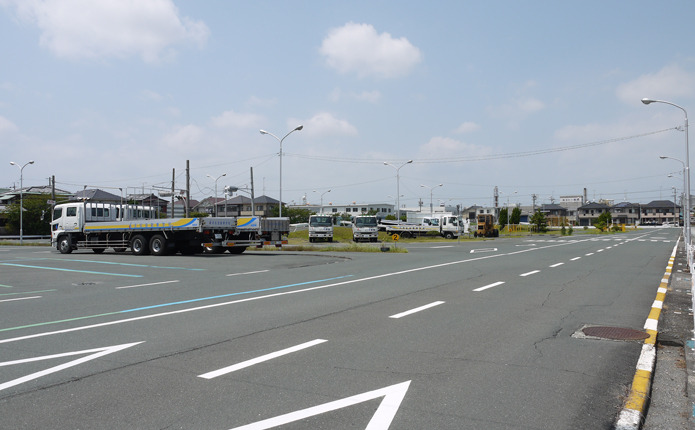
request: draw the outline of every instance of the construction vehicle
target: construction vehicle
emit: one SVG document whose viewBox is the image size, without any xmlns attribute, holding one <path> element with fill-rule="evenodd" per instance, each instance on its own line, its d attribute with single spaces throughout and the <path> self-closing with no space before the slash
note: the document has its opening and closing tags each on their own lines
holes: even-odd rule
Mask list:
<svg viewBox="0 0 695 430">
<path fill-rule="evenodd" d="M 157 218 L 153 207 L 105 203 L 74 202 L 55 205 L 51 225 L 51 244 L 64 255 L 78 249 L 90 249 L 97 254 L 101 254 L 108 248 L 113 248 L 117 252 L 124 252 L 129 248 L 134 255 L 143 255 L 150 254 L 159 256 L 178 252 L 187 255 L 203 252 L 220 253 L 227 250 L 233 254 L 241 254 L 250 246 L 261 247 L 267 245 L 279 247 L 287 243 L 287 235 L 289 231 L 289 218 L 231 217 L 170 218 Z"/>
<path fill-rule="evenodd" d="M 364 215 L 362 216 L 357 216 L 353 217 L 352 222 L 353 241 L 356 242 L 362 241 L 377 242 L 378 238 L 378 225 L 376 216 Z"/>
<path fill-rule="evenodd" d="M 308 236 L 310 242 L 315 242 L 320 238 L 329 242 L 333 242 L 333 218 L 329 215 L 312 215 L 309 217 Z"/>
<path fill-rule="evenodd" d="M 494 216 L 491 214 L 479 214 L 477 217 L 477 229 L 474 233 L 474 237 L 499 237 L 499 230 L 495 229 Z"/>
<path fill-rule="evenodd" d="M 398 234 L 404 238 L 415 237 L 428 234 L 437 234 L 448 239 L 453 239 L 459 237 L 464 231 L 466 226 L 457 216 L 449 215 L 436 215 L 419 219 L 420 223 L 416 224 L 405 223 L 389 225 L 385 225 L 385 229 L 388 234 Z"/>
</svg>

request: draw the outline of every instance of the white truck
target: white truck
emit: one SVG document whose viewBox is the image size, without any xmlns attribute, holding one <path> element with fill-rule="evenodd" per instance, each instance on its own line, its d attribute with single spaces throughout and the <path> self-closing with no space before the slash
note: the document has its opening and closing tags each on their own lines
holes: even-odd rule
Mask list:
<svg viewBox="0 0 695 430">
<path fill-rule="evenodd" d="M 176 218 L 158 218 L 151 207 L 102 203 L 75 202 L 55 205 L 51 225 L 51 242 L 62 254 L 68 254 L 77 249 L 89 249 L 98 254 L 102 253 L 108 248 L 113 248 L 117 252 L 124 252 L 129 248 L 134 255 L 152 254 L 159 256 L 178 252 L 187 255 L 203 252 L 221 253 L 227 250 L 233 254 L 240 254 L 250 246 L 261 247 L 265 245 L 280 247 L 287 242 L 287 235 L 289 231 L 289 218 L 231 217 Z"/>
<path fill-rule="evenodd" d="M 440 216 L 423 217 L 420 224 L 402 224 L 388 225 L 384 228 L 389 235 L 396 234 L 405 238 L 414 237 L 428 234 L 433 232 L 448 239 L 456 238 L 467 231 L 467 225 L 456 216 L 450 215 L 438 215 Z"/>
<path fill-rule="evenodd" d="M 352 220 L 352 227 L 353 241 L 356 242 L 362 241 L 377 242 L 378 238 L 378 225 L 376 216 L 364 215 L 362 216 L 355 216 Z"/>
<path fill-rule="evenodd" d="M 308 236 L 310 242 L 315 242 L 319 239 L 325 240 L 329 242 L 333 242 L 333 218 L 329 215 L 311 215 L 309 218 Z"/>
</svg>

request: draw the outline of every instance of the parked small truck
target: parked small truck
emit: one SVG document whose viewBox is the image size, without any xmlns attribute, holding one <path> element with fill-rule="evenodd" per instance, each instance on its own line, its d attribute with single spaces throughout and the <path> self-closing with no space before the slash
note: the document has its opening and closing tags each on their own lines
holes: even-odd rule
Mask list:
<svg viewBox="0 0 695 430">
<path fill-rule="evenodd" d="M 356 242 L 362 241 L 377 242 L 378 238 L 378 225 L 376 216 L 366 215 L 361 216 L 355 216 L 352 220 L 352 225 L 353 241 Z"/>
<path fill-rule="evenodd" d="M 457 216 L 449 215 L 436 216 L 423 217 L 420 224 L 407 224 L 386 225 L 386 232 L 389 234 L 398 234 L 404 238 L 415 237 L 435 233 L 448 239 L 458 238 L 463 232 L 465 226 Z"/>
<path fill-rule="evenodd" d="M 171 218 L 157 218 L 153 208 L 142 206 L 101 203 L 74 202 L 56 205 L 53 210 L 53 216 L 51 224 L 51 242 L 62 254 L 68 254 L 77 249 L 89 249 L 98 254 L 112 247 L 116 252 L 124 252 L 129 248 L 134 255 L 143 255 L 150 254 L 159 256 L 178 252 L 187 255 L 203 252 L 221 253 L 227 250 L 233 254 L 240 254 L 250 246 L 261 247 L 265 245 L 280 247 L 287 242 L 287 235 L 289 231 L 289 218 L 233 217 Z"/>
<path fill-rule="evenodd" d="M 319 239 L 325 240 L 329 242 L 333 242 L 333 218 L 329 215 L 311 215 L 309 218 L 308 234 L 310 242 L 315 242 Z"/>
<path fill-rule="evenodd" d="M 494 228 L 494 216 L 491 214 L 479 214 L 477 218 L 477 229 L 474 233 L 474 237 L 499 237 L 499 230 Z"/>
</svg>

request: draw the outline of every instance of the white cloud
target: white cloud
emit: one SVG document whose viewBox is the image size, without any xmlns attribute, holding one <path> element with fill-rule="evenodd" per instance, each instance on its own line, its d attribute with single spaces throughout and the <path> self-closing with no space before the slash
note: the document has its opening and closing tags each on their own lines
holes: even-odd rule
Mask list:
<svg viewBox="0 0 695 430">
<path fill-rule="evenodd" d="M 487 112 L 495 117 L 507 119 L 507 126 L 513 129 L 518 127 L 520 122 L 522 121 L 530 115 L 544 109 L 546 105 L 541 101 L 531 97 L 513 99 L 513 100 L 501 106 L 488 108 Z"/>
<path fill-rule="evenodd" d="M 381 94 L 378 90 L 368 91 L 344 93 L 340 88 L 336 88 L 328 95 L 333 102 L 337 102 L 344 98 L 346 98 L 362 102 L 365 102 L 373 104 L 378 103 L 381 98 Z"/>
<path fill-rule="evenodd" d="M 176 55 L 173 46 L 191 42 L 201 47 L 205 43 L 209 35 L 209 28 L 201 21 L 196 21 L 186 17 L 179 17 L 178 10 L 171 0 L 5 0 L 4 5 L 14 5 L 20 20 L 36 24 L 41 31 L 40 43 L 59 58 L 78 59 L 126 58 L 138 54 L 145 62 L 156 62 Z"/>
<path fill-rule="evenodd" d="M 17 132 L 18 130 L 17 126 L 9 120 L 6 118 L 2 116 L 0 116 L 0 134 L 10 133 Z"/>
<path fill-rule="evenodd" d="M 454 130 L 454 133 L 460 134 L 464 134 L 479 130 L 480 129 L 480 125 L 473 122 L 464 122 L 458 127 Z"/>
<path fill-rule="evenodd" d="M 162 142 L 166 147 L 178 151 L 182 151 L 195 152 L 204 142 L 204 137 L 205 133 L 203 129 L 195 125 L 190 124 L 183 126 L 179 126 L 173 131 L 163 137 Z"/>
<path fill-rule="evenodd" d="M 315 115 L 307 121 L 303 123 L 304 127 L 302 133 L 312 137 L 316 137 L 340 135 L 357 135 L 357 129 L 347 121 L 335 118 L 331 113 L 322 112 Z M 301 123 L 296 120 L 291 120 L 288 124 L 288 128 L 290 129 Z"/>
<path fill-rule="evenodd" d="M 695 73 L 690 73 L 675 65 L 669 65 L 654 73 L 643 75 L 629 82 L 619 85 L 616 91 L 618 98 L 626 103 L 633 104 L 645 97 L 659 99 L 665 99 L 691 97 L 695 94 Z"/>
<path fill-rule="evenodd" d="M 350 22 L 339 28 L 332 29 L 322 43 L 320 53 L 325 56 L 328 66 L 337 70 L 341 73 L 356 73 L 359 77 L 374 76 L 388 78 L 405 75 L 417 64 L 422 60 L 422 55 L 419 49 L 414 46 L 405 38 L 394 38 L 388 33 L 378 34 L 374 27 L 368 24 L 359 24 Z"/>
<path fill-rule="evenodd" d="M 219 116 L 212 118 L 211 122 L 214 126 L 222 128 L 254 128 L 260 127 L 265 117 L 259 115 L 253 114 L 236 113 L 236 112 L 229 110 L 224 112 Z"/>
<path fill-rule="evenodd" d="M 418 158 L 423 159 L 442 159 L 453 156 L 462 157 L 472 157 L 477 156 L 488 155 L 492 152 L 488 148 L 467 143 L 454 139 L 446 137 L 439 137 L 437 136 L 432 138 L 425 144 L 420 147 Z"/>
</svg>

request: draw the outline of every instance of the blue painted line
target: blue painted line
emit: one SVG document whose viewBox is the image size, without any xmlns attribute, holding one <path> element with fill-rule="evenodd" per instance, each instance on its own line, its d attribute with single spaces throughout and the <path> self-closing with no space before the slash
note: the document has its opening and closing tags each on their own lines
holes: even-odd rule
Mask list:
<svg viewBox="0 0 695 430">
<path fill-rule="evenodd" d="M 69 272 L 85 273 L 103 275 L 111 276 L 130 277 L 136 277 L 140 278 L 144 276 L 140 275 L 120 274 L 113 273 L 101 272 L 80 270 L 68 269 L 47 267 L 27 265 L 20 264 L 6 263 L 0 263 L 0 265 L 20 267 L 37 269 L 44 270 L 49 270 Z"/>
<path fill-rule="evenodd" d="M 160 266 L 146 265 L 131 263 L 124 263 L 103 261 L 87 260 L 76 260 L 72 259 L 68 260 L 51 258 L 52 259 L 43 259 L 41 260 L 62 261 L 79 262 L 100 264 L 117 265 L 136 267 L 152 268 L 161 269 L 175 269 L 179 270 L 200 271 L 204 271 L 207 269 L 195 268 L 174 267 L 164 266 Z"/>
<path fill-rule="evenodd" d="M 351 275 L 337 277 L 324 279 L 299 283 L 280 286 L 256 290 L 240 292 L 208 297 L 168 303 L 120 311 L 120 313 L 125 313 L 138 311 L 162 307 L 196 302 L 240 295 L 276 290 L 322 282 L 329 281 L 351 277 Z"/>
</svg>

